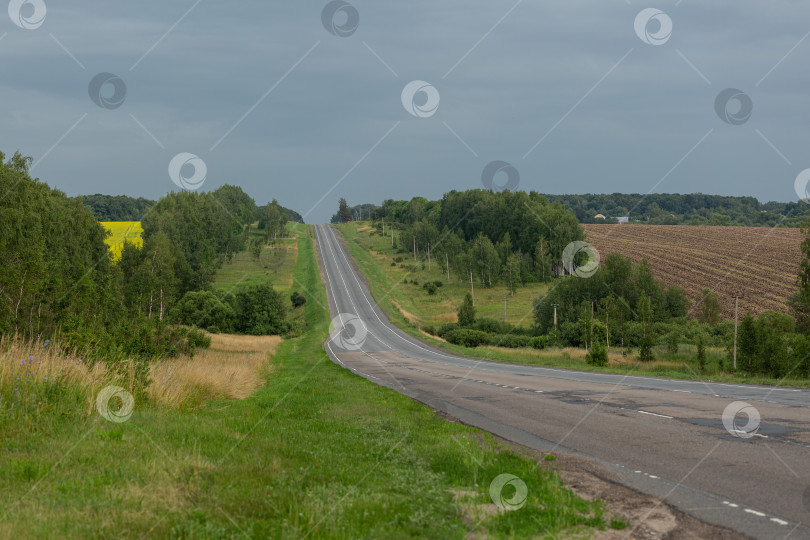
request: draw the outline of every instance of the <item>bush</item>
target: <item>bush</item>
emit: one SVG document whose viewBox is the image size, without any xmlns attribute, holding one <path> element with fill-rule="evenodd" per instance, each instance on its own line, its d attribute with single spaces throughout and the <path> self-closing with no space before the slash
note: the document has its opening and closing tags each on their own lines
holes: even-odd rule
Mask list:
<svg viewBox="0 0 810 540">
<path fill-rule="evenodd" d="M 491 338 L 490 334 L 478 330 L 466 329 L 457 329 L 446 333 L 444 337 L 449 343 L 473 348 L 482 345 L 490 344 Z"/>
<path fill-rule="evenodd" d="M 438 280 L 434 281 L 433 280 L 433 284 L 437 287 L 441 287 L 443 286 L 443 282 Z"/>
<path fill-rule="evenodd" d="M 392 260 L 396 263 L 401 263 L 403 262 L 403 258 L 401 256 L 397 256 Z"/>
<path fill-rule="evenodd" d="M 209 291 L 202 291 L 196 292 L 192 291 L 185 294 L 169 313 L 169 319 L 173 322 L 190 326 L 195 326 L 206 329 L 213 327 L 226 331 L 231 331 L 236 315 L 232 307 L 222 301 L 213 293 Z"/>
<path fill-rule="evenodd" d="M 470 293 L 467 293 L 464 298 L 463 302 L 459 309 L 457 314 L 459 327 L 467 327 L 472 326 L 475 322 L 475 309 L 473 305 L 473 301 Z"/>
<path fill-rule="evenodd" d="M 429 334 L 434 336 L 437 335 L 437 331 L 435 326 L 431 325 L 426 325 L 422 327 L 422 331 Z"/>
<path fill-rule="evenodd" d="M 444 338 L 446 334 L 450 332 L 459 328 L 459 325 L 456 323 L 445 323 L 440 326 L 437 330 L 436 335 L 442 338 Z"/>
<path fill-rule="evenodd" d="M 528 347 L 532 338 L 528 336 L 509 334 L 505 334 L 503 335 L 495 335 L 491 336 L 490 344 L 494 346 L 509 348 L 521 348 Z"/>
<path fill-rule="evenodd" d="M 561 345 L 577 347 L 581 344 L 582 335 L 579 323 L 566 321 L 559 325 L 558 338 Z"/>
<path fill-rule="evenodd" d="M 486 318 L 482 318 L 475 321 L 473 328 L 482 331 L 495 334 L 509 334 L 513 332 L 514 328 L 511 324 L 501 322 L 493 319 Z"/>
<path fill-rule="evenodd" d="M 285 333 L 289 328 L 286 318 L 286 307 L 281 295 L 269 283 L 239 287 L 226 299 L 236 314 L 234 329 L 238 332 L 253 335 L 276 335 Z"/>
<path fill-rule="evenodd" d="M 306 304 L 306 297 L 302 294 L 296 291 L 291 294 L 291 302 L 294 308 L 298 308 Z"/>
<path fill-rule="evenodd" d="M 438 287 L 432 282 L 427 282 L 423 284 L 423 289 L 425 289 L 429 295 L 434 295 L 438 292 Z"/>
<path fill-rule="evenodd" d="M 550 344 L 551 336 L 536 336 L 529 339 L 529 346 L 533 348 L 538 350 L 546 348 Z"/>
<path fill-rule="evenodd" d="M 189 346 L 193 348 L 209 348 L 211 344 L 211 337 L 204 332 L 198 329 L 192 328 L 188 330 L 186 337 Z"/>
<path fill-rule="evenodd" d="M 396 266 L 396 262 L 394 262 L 392 261 L 390 265 L 391 266 Z"/>
<path fill-rule="evenodd" d="M 600 341 L 596 340 L 586 356 L 586 363 L 595 366 L 602 367 L 608 365 L 608 357 L 605 345 Z"/>
</svg>

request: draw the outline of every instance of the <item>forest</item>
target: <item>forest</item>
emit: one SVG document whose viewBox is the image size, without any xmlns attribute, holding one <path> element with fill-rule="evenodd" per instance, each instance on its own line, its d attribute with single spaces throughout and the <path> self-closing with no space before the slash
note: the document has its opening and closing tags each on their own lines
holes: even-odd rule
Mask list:
<svg viewBox="0 0 810 540">
<path fill-rule="evenodd" d="M 581 194 L 557 195 L 545 194 L 539 195 L 551 203 L 559 203 L 567 210 L 573 213 L 579 223 L 585 224 L 598 223 L 616 223 L 618 217 L 628 217 L 630 223 L 668 225 L 758 226 L 767 227 L 800 227 L 807 213 L 799 202 L 760 202 L 754 197 L 711 195 L 698 193 L 690 194 L 614 194 Z M 369 218 L 379 219 L 384 211 L 377 205 L 365 203 L 348 207 L 348 215 L 353 220 Z M 345 220 L 337 213 L 332 216 L 331 223 L 338 223 Z M 596 218 L 598 214 L 605 218 Z"/>
<path fill-rule="evenodd" d="M 210 290 L 216 269 L 246 247 L 251 224 L 257 223 L 265 245 L 287 235 L 288 212 L 275 201 L 261 207 L 239 187 L 225 185 L 212 192 L 195 193 L 189 192 L 171 193 L 150 205 L 142 217 L 143 247 L 125 243 L 120 260 L 113 262 L 104 241 L 107 233 L 81 198 L 71 198 L 27 174 L 32 160 L 17 153 L 8 158 L 0 152 L 0 215 L 4 224 L 0 231 L 0 296 L 4 299 L 0 313 L 0 335 L 15 335 L 24 339 L 57 338 L 62 347 L 109 361 L 125 357 L 148 359 L 159 356 L 174 356 L 206 345 L 206 337 L 195 327 L 205 327 L 203 316 L 210 311 L 217 316 L 211 327 L 248 334 L 283 334 L 291 329 L 286 315 L 291 300 L 282 298 L 269 284 L 238 287 L 226 294 L 216 294 Z M 129 198 L 118 210 L 135 212 L 140 202 Z"/>
<path fill-rule="evenodd" d="M 124 195 L 108 195 L 97 194 L 93 195 L 85 195 L 81 197 L 84 204 L 96 217 L 98 221 L 104 222 L 109 221 L 141 221 L 149 209 L 154 206 L 155 202 L 141 197 L 136 198 Z M 286 216 L 288 221 L 303 223 L 303 217 L 297 212 L 287 208 L 281 207 Z"/>
</svg>

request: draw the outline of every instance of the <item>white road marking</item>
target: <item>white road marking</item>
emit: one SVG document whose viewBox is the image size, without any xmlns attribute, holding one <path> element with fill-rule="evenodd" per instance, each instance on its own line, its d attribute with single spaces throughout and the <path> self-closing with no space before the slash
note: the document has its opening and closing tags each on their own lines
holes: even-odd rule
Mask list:
<svg viewBox="0 0 810 540">
<path fill-rule="evenodd" d="M 746 508 L 746 509 L 743 510 L 747 513 L 749 513 L 755 515 L 759 517 L 764 517 L 767 515 L 766 514 L 755 510 Z"/>
<path fill-rule="evenodd" d="M 674 417 L 665 415 L 644 411 L 639 410 L 638 412 L 642 414 L 652 415 L 655 416 L 670 419 L 671 419 Z"/>
<path fill-rule="evenodd" d="M 770 522 L 771 521 L 780 525 L 785 526 L 789 524 L 788 522 L 777 518 L 770 518 Z"/>
</svg>

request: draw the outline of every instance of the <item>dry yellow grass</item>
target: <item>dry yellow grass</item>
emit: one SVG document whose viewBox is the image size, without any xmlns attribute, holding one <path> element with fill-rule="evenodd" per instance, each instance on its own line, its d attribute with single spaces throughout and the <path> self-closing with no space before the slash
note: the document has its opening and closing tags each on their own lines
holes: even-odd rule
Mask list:
<svg viewBox="0 0 810 540">
<path fill-rule="evenodd" d="M 145 392 L 156 404 L 172 408 L 198 405 L 207 399 L 225 398 L 244 399 L 263 384 L 269 365 L 268 361 L 283 339 L 277 336 L 243 336 L 223 335 L 212 335 L 212 348 L 199 351 L 193 358 L 183 357 L 155 362 L 150 367 L 150 384 Z M 97 393 L 107 385 L 115 384 L 135 393 L 135 372 L 133 363 L 124 366 L 123 373 L 109 373 L 101 361 L 89 367 L 87 360 L 77 355 L 66 353 L 52 344 L 47 345 L 39 341 L 31 342 L 5 335 L 0 341 L 0 390 L 15 393 L 19 391 L 21 396 L 37 395 L 26 391 L 34 385 L 55 382 L 79 389 L 87 398 L 88 413 L 93 410 Z"/>
<path fill-rule="evenodd" d="M 152 383 L 147 390 L 148 395 L 159 404 L 170 407 L 178 407 L 208 399 L 226 398 L 243 399 L 252 394 L 264 381 L 269 365 L 268 361 L 283 339 L 277 336 L 244 336 L 220 334 L 211 334 L 212 341 L 210 349 L 200 351 L 192 358 L 185 357 L 170 359 L 153 364 L 150 371 Z"/>
</svg>

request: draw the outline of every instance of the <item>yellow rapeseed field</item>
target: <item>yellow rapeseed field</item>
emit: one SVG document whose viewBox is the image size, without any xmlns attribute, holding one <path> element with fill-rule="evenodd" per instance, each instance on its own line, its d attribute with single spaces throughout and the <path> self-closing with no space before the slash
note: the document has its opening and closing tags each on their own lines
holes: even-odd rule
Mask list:
<svg viewBox="0 0 810 540">
<path fill-rule="evenodd" d="M 100 222 L 112 234 L 105 240 L 110 249 L 114 261 L 120 258 L 124 242 L 127 241 L 139 247 L 143 244 L 142 236 L 143 230 L 140 222 Z"/>
</svg>

